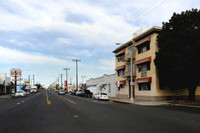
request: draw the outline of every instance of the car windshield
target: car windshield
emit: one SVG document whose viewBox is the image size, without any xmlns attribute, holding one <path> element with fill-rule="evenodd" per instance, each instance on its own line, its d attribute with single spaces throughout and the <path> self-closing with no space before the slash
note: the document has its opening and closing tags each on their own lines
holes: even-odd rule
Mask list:
<svg viewBox="0 0 200 133">
<path fill-rule="evenodd" d="M 23 93 L 23 91 L 17 91 L 17 93 Z"/>
<path fill-rule="evenodd" d="M 101 95 L 108 95 L 105 93 L 101 93 Z"/>
</svg>

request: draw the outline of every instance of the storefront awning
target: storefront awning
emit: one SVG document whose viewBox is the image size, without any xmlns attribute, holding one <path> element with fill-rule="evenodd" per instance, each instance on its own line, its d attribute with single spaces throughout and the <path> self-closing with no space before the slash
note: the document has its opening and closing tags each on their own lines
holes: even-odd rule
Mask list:
<svg viewBox="0 0 200 133">
<path fill-rule="evenodd" d="M 126 80 L 121 80 L 120 82 L 119 80 L 119 84 L 126 84 Z M 116 80 L 115 84 L 118 84 L 118 80 L 117 82 Z"/>
<path fill-rule="evenodd" d="M 136 61 L 135 63 L 136 65 L 139 64 L 147 62 L 151 62 L 151 57 L 146 57 L 148 58 L 144 58 Z"/>
<path fill-rule="evenodd" d="M 115 56 L 122 55 L 120 54 L 125 54 L 125 49 L 115 54 Z"/>
<path fill-rule="evenodd" d="M 145 38 L 137 42 L 136 42 L 134 46 L 137 46 L 146 42 L 150 42 L 151 41 L 151 37 L 149 36 Z"/>
<path fill-rule="evenodd" d="M 115 69 L 116 71 L 121 69 L 125 69 L 126 67 L 126 65 L 121 65 L 123 66 L 120 66 Z"/>
<path fill-rule="evenodd" d="M 136 82 L 137 83 L 141 83 L 152 82 L 152 78 L 150 77 L 146 77 L 144 78 L 140 78 L 136 79 L 135 83 Z"/>
</svg>

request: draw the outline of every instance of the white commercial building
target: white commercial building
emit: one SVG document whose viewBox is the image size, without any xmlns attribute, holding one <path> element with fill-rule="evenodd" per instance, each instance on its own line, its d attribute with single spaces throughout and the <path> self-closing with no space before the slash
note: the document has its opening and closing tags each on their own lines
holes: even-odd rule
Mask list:
<svg viewBox="0 0 200 133">
<path fill-rule="evenodd" d="M 0 91 L 1 95 L 3 93 L 9 93 L 9 88 L 11 84 L 10 81 L 11 83 L 10 78 L 11 77 L 6 77 L 6 73 L 0 73 Z"/>
<path fill-rule="evenodd" d="M 115 85 L 116 78 L 116 74 L 113 74 L 109 75 L 105 74 L 101 77 L 96 78 L 92 78 L 86 81 L 87 89 L 91 91 L 94 95 L 95 94 L 99 92 L 107 93 L 109 95 L 107 96 L 114 97 L 116 96 L 116 83 Z"/>
</svg>

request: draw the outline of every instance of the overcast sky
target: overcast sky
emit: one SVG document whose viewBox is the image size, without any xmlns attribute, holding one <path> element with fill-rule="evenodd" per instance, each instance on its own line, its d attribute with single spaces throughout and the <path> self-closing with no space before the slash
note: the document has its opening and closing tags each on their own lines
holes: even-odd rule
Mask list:
<svg viewBox="0 0 200 133">
<path fill-rule="evenodd" d="M 60 74 L 65 74 L 64 67 L 70 68 L 69 75 L 72 83 L 74 82 L 75 70 L 75 63 L 71 60 L 75 58 L 82 59 L 79 63 L 79 82 L 82 82 L 81 76 L 86 76 L 84 80 L 101 76 L 104 74 L 111 74 L 115 73 L 115 62 L 114 54 L 111 52 L 117 47 L 114 43 L 118 42 L 123 43 L 131 39 L 134 32 L 142 27 L 150 28 L 154 26 L 162 26 L 162 22 L 168 21 L 174 12 L 180 13 L 182 11 L 189 10 L 193 8 L 200 8 L 200 1 L 196 0 L 122 0 L 0 0 L 0 73 L 5 73 L 9 76 L 9 70 L 12 68 L 18 68 L 22 69 L 22 77 L 26 78 L 30 75 L 35 75 L 36 83 L 37 81 L 47 86 L 57 80 Z"/>
</svg>

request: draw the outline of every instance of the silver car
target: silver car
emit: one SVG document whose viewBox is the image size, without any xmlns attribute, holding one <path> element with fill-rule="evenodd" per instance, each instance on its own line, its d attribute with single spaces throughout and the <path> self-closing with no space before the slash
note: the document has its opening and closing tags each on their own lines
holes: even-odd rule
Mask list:
<svg viewBox="0 0 200 133">
<path fill-rule="evenodd" d="M 58 94 L 61 95 L 65 95 L 65 90 L 61 90 L 63 89 L 59 90 Z"/>
<path fill-rule="evenodd" d="M 26 92 L 22 90 L 18 90 L 15 94 L 15 97 L 21 97 L 26 96 Z"/>
</svg>

